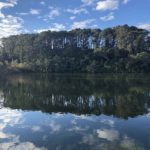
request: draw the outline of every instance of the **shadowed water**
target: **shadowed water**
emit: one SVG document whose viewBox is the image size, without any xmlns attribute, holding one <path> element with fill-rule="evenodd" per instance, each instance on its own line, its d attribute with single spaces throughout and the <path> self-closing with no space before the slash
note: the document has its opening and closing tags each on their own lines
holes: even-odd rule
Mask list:
<svg viewBox="0 0 150 150">
<path fill-rule="evenodd" d="M 1 77 L 0 82 L 0 150 L 14 150 L 18 149 L 25 150 L 37 150 L 41 149 L 56 150 L 135 150 L 150 150 L 150 76 L 148 75 L 137 74 L 125 75 L 118 74 L 90 75 L 84 75 L 76 74 L 78 75 L 56 74 L 49 75 L 39 74 L 30 74 L 26 75 L 12 75 Z"/>
</svg>

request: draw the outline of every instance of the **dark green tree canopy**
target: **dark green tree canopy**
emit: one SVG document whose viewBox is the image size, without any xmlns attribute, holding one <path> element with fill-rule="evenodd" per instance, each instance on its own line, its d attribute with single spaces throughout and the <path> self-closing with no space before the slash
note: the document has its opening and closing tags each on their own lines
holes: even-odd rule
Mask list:
<svg viewBox="0 0 150 150">
<path fill-rule="evenodd" d="M 150 70 L 149 51 L 150 53 L 150 40 L 149 31 L 132 26 L 125 25 L 123 26 L 119 26 L 112 28 L 108 28 L 103 30 L 97 29 L 77 29 L 70 31 L 63 31 L 57 32 L 47 31 L 37 34 L 26 34 L 16 35 L 1 39 L 0 56 L 1 66 L 13 69 L 17 69 L 27 71 L 54 72 L 141 72 Z"/>
</svg>

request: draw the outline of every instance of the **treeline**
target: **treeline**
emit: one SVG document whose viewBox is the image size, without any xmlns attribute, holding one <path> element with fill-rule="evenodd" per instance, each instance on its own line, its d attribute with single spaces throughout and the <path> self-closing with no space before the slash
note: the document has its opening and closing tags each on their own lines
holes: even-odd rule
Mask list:
<svg viewBox="0 0 150 150">
<path fill-rule="evenodd" d="M 8 68 L 14 70 L 26 71 L 41 72 L 61 72 L 59 73 L 68 72 L 88 72 L 92 73 L 105 72 L 150 72 L 150 39 L 149 32 L 143 29 L 139 29 L 133 26 L 123 25 L 125 26 L 119 26 L 112 28 L 108 28 L 104 30 L 96 29 L 77 29 L 70 31 L 66 31 L 54 32 L 48 31 L 37 34 L 26 34 L 11 36 L 7 38 L 1 38 L 0 55 L 0 68 Z"/>
</svg>

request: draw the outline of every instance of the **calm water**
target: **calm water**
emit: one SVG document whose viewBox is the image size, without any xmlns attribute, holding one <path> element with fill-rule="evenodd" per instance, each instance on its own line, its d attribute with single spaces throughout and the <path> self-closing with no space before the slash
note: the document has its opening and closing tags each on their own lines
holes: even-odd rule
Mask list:
<svg viewBox="0 0 150 150">
<path fill-rule="evenodd" d="M 27 75 L 13 75 L 6 77 L 1 77 L 0 80 L 0 150 L 50 150 L 150 150 L 150 75 L 69 75 L 61 75 L 57 74 L 53 75 L 39 75 L 29 74 Z"/>
</svg>

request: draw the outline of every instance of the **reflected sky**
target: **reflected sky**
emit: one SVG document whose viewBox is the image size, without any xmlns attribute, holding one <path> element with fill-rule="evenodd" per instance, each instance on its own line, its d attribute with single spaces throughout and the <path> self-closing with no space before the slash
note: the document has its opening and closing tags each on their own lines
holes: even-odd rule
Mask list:
<svg viewBox="0 0 150 150">
<path fill-rule="evenodd" d="M 82 91 L 73 95 L 71 93 L 70 99 L 65 102 L 55 109 L 55 112 L 51 111 L 47 111 L 56 106 L 49 102 L 49 95 L 53 95 L 53 100 L 53 101 L 57 101 L 58 95 L 56 92 L 60 85 L 55 86 L 55 91 L 48 83 L 48 92 L 42 94 L 43 100 L 36 98 L 37 90 L 43 90 L 36 86 L 35 80 L 32 81 L 32 88 L 28 93 L 28 84 L 31 84 L 31 80 L 26 80 L 29 78 L 21 78 L 27 81 L 22 80 L 20 85 L 20 80 L 18 81 L 19 77 L 17 80 L 9 81 L 3 83 L 4 87 L 1 87 L 0 98 L 0 150 L 72 150 L 77 150 L 75 149 L 84 150 L 150 150 L 150 118 L 148 98 L 149 97 L 148 92 L 149 86 L 147 82 L 141 86 L 137 82 L 134 84 L 125 80 L 125 84 L 128 85 L 127 92 L 123 91 L 118 95 L 104 90 L 93 90 L 92 93 L 87 91 L 86 92 Z M 110 105 L 110 103 L 98 107 L 101 113 L 98 113 L 94 111 L 89 111 L 89 108 L 95 108 L 94 102 L 95 104 L 96 97 L 101 97 L 101 99 L 107 99 L 116 104 Z M 130 115 L 125 106 L 121 107 L 128 103 L 133 106 L 130 108 L 137 108 L 136 104 L 130 101 L 132 100 L 140 104 L 138 109 L 132 110 L 134 115 Z M 71 107 L 77 103 L 73 102 L 79 98 L 81 99 L 86 94 L 86 104 L 82 103 L 78 105 L 82 107 Z M 59 96 L 63 94 L 63 99 L 59 99 L 59 102 L 65 98 L 67 99 L 67 95 L 65 91 L 61 91 Z M 129 89 L 133 89 L 136 84 L 138 88 L 133 92 L 129 93 Z M 50 109 L 45 110 L 41 107 L 36 105 L 38 103 Z M 137 99 L 137 94 L 143 97 L 142 102 Z M 123 93 L 127 93 L 129 99 L 124 99 Z M 26 104 L 25 100 L 31 100 L 31 104 Z M 106 110 L 110 109 L 115 109 L 108 114 Z M 83 77 L 79 84 L 85 84 Z M 115 96 L 120 100 L 111 101 Z M 84 108 L 83 113 L 81 110 L 77 111 L 77 108 Z M 38 78 L 38 83 L 41 82 L 40 85 L 44 83 Z M 110 82 L 105 81 L 106 83 L 117 84 L 109 81 Z M 73 83 L 69 87 L 76 87 Z M 107 84 L 107 89 L 109 89 L 111 85 Z M 24 92 L 20 94 L 20 87 Z M 108 101 L 102 101 L 102 105 Z M 117 112 L 123 112 L 119 116 Z M 89 79 L 85 82 L 89 84 Z M 65 107 L 65 111 L 60 109 Z M 75 110 L 71 111 L 70 107 Z M 49 93 L 53 90 L 53 94 Z M 51 80 L 52 83 L 56 80 Z M 90 107 L 87 107 L 87 102 Z M 97 82 L 104 81 L 105 80 L 101 80 Z M 119 84 L 122 84 L 121 80 Z M 123 98 L 120 98 L 122 94 Z M 129 108 L 128 111 L 132 111 Z M 35 98 L 38 102 L 36 103 Z"/>
<path fill-rule="evenodd" d="M 40 149 L 68 149 L 66 150 L 72 149 L 74 150 L 78 148 L 81 149 L 102 149 L 106 150 L 110 149 L 114 150 L 118 149 L 136 150 L 148 150 L 150 145 L 149 144 L 150 134 L 149 130 L 150 126 L 149 127 L 150 121 L 149 116 L 141 116 L 127 120 L 115 118 L 112 116 L 100 115 L 102 116 L 89 115 L 91 116 L 82 115 L 80 116 L 68 113 L 69 114 L 52 113 L 54 114 L 46 114 L 39 111 L 34 112 L 30 111 L 26 112 L 22 111 L 3 108 L 0 112 L 0 148 L 5 150 L 10 149 L 18 150 L 29 149 L 37 150 Z"/>
</svg>

